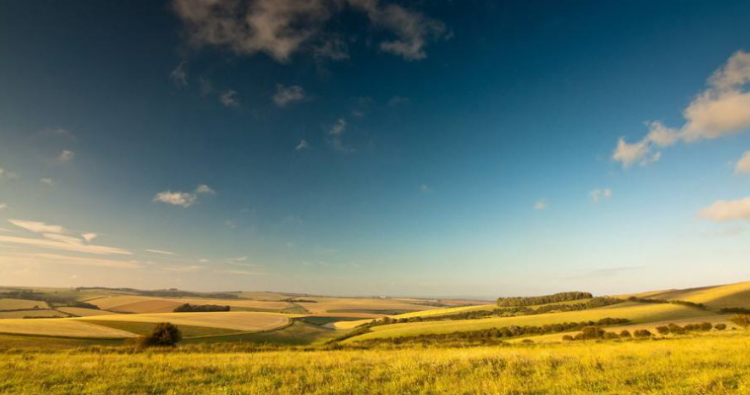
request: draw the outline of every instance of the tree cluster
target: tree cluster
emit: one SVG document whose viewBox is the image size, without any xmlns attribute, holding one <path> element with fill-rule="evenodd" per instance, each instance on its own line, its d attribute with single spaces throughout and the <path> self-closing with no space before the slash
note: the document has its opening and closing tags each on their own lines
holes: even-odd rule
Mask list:
<svg viewBox="0 0 750 395">
<path fill-rule="evenodd" d="M 140 337 L 136 339 L 136 346 L 140 348 L 151 347 L 173 347 L 182 340 L 182 334 L 178 327 L 170 323 L 166 322 L 167 323 L 160 323 L 155 326 L 151 334 Z"/>
<path fill-rule="evenodd" d="M 528 306 L 563 302 L 575 300 L 588 299 L 594 298 L 592 294 L 587 292 L 565 292 L 561 293 L 532 297 L 516 297 L 498 298 L 497 303 L 499 307 L 513 307 Z"/>
<path fill-rule="evenodd" d="M 177 312 L 225 312 L 230 311 L 230 306 L 210 305 L 194 305 L 187 303 L 177 307 L 172 311 Z"/>
</svg>

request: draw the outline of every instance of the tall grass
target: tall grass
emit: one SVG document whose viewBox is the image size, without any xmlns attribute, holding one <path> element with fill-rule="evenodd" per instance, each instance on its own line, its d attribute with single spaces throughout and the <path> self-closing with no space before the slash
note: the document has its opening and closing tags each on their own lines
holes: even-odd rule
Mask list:
<svg viewBox="0 0 750 395">
<path fill-rule="evenodd" d="M 187 395 L 242 394 L 452 394 L 671 394 L 750 394 L 750 335 L 740 332 L 656 341 L 641 341 L 536 345 L 447 349 L 438 348 L 393 350 L 289 351 L 273 351 L 258 353 L 215 353 L 153 352 L 126 354 L 79 351 L 44 353 L 20 352 L 0 355 L 0 394 L 93 394 L 121 395 L 142 394 Z"/>
</svg>

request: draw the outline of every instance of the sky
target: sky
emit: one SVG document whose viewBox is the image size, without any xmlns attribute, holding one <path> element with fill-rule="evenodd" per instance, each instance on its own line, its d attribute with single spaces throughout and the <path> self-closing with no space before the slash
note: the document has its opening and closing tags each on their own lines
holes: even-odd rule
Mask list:
<svg viewBox="0 0 750 395">
<path fill-rule="evenodd" d="M 11 0 L 0 3 L 0 286 L 176 288 L 200 291 L 265 290 L 335 295 L 491 298 L 578 290 L 604 294 L 728 283 L 750 279 L 750 2 L 602 1 L 182 0 L 93 1 Z"/>
</svg>

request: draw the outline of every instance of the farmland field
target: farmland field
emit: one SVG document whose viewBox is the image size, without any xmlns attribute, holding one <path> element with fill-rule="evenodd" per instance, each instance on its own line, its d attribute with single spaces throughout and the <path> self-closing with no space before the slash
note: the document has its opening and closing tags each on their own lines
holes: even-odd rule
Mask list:
<svg viewBox="0 0 750 395">
<path fill-rule="evenodd" d="M 29 310 L 37 308 L 42 309 L 49 309 L 49 305 L 43 301 L 28 300 L 18 299 L 0 298 L 0 311 L 15 310 Z"/>
<path fill-rule="evenodd" d="M 113 312 L 101 310 L 87 308 L 73 307 L 58 307 L 57 310 L 64 313 L 69 314 L 73 316 L 84 317 L 88 316 L 109 315 L 118 314 Z"/>
<path fill-rule="evenodd" d="M 18 334 L 42 336 L 65 337 L 94 338 L 123 338 L 136 337 L 133 333 L 91 324 L 74 319 L 56 318 L 58 319 L 12 319 L 0 320 L 0 333 L 9 334 Z"/>
<path fill-rule="evenodd" d="M 34 318 L 43 317 L 66 317 L 69 315 L 53 310 L 19 310 L 15 311 L 0 311 L 0 319 L 12 319 L 30 317 Z"/>
<path fill-rule="evenodd" d="M 94 316 L 85 318 L 86 321 L 121 321 L 150 323 L 169 322 L 178 325 L 194 326 L 215 328 L 230 329 L 242 331 L 259 331 L 275 329 L 286 325 L 291 321 L 288 317 L 278 314 L 272 314 L 241 312 L 221 312 L 219 313 L 176 313 L 154 314 L 131 314 L 126 316 L 118 315 Z"/>
</svg>

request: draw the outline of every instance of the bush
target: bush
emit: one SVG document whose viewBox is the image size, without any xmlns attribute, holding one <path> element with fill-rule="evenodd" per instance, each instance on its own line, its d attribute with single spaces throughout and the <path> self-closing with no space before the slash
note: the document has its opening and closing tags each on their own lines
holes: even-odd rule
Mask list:
<svg viewBox="0 0 750 395">
<path fill-rule="evenodd" d="M 619 335 L 622 338 L 632 338 L 630 331 L 626 330 L 622 330 Z"/>
<path fill-rule="evenodd" d="M 531 297 L 517 297 L 499 298 L 497 301 L 498 306 L 503 307 L 513 307 L 537 305 L 560 302 L 593 298 L 593 294 L 586 292 L 564 292 L 550 295 Z"/>
<path fill-rule="evenodd" d="M 573 336 L 569 335 L 564 335 L 562 338 L 563 341 L 572 341 L 574 340 Z"/>
<path fill-rule="evenodd" d="M 750 324 L 750 315 L 744 314 L 736 314 L 730 318 L 730 321 L 739 326 L 746 329 Z"/>
<path fill-rule="evenodd" d="M 720 323 L 715 325 L 714 328 L 719 331 L 723 331 L 727 328 L 726 324 Z"/>
<path fill-rule="evenodd" d="M 581 333 L 577 334 L 573 339 L 580 340 L 584 340 L 599 339 L 604 337 L 605 331 L 598 327 L 586 327 L 582 329 Z"/>
<path fill-rule="evenodd" d="M 153 331 L 150 335 L 139 337 L 136 341 L 136 345 L 140 347 L 151 347 L 155 346 L 160 347 L 170 347 L 175 345 L 182 340 L 182 335 L 180 330 L 173 324 L 167 322 L 157 324 Z"/>
<path fill-rule="evenodd" d="M 713 330 L 713 325 L 709 322 L 704 322 L 700 324 L 699 325 L 699 329 L 702 331 L 710 331 L 712 328 Z"/>
<path fill-rule="evenodd" d="M 662 335 L 666 335 L 670 333 L 670 330 L 668 326 L 660 326 L 656 328 L 657 332 Z"/>
<path fill-rule="evenodd" d="M 177 307 L 172 311 L 177 312 L 225 312 L 230 311 L 230 306 L 208 305 L 192 305 L 188 303 Z"/>
<path fill-rule="evenodd" d="M 649 330 L 645 329 L 639 329 L 634 332 L 634 336 L 637 338 L 649 338 L 653 335 L 652 334 Z"/>
<path fill-rule="evenodd" d="M 619 337 L 616 333 L 610 332 L 605 332 L 603 336 L 603 339 L 608 340 L 614 340 L 619 339 Z"/>
<path fill-rule="evenodd" d="M 669 329 L 672 334 L 685 334 L 686 332 L 685 328 L 673 323 L 671 323 L 667 325 Z"/>
</svg>

